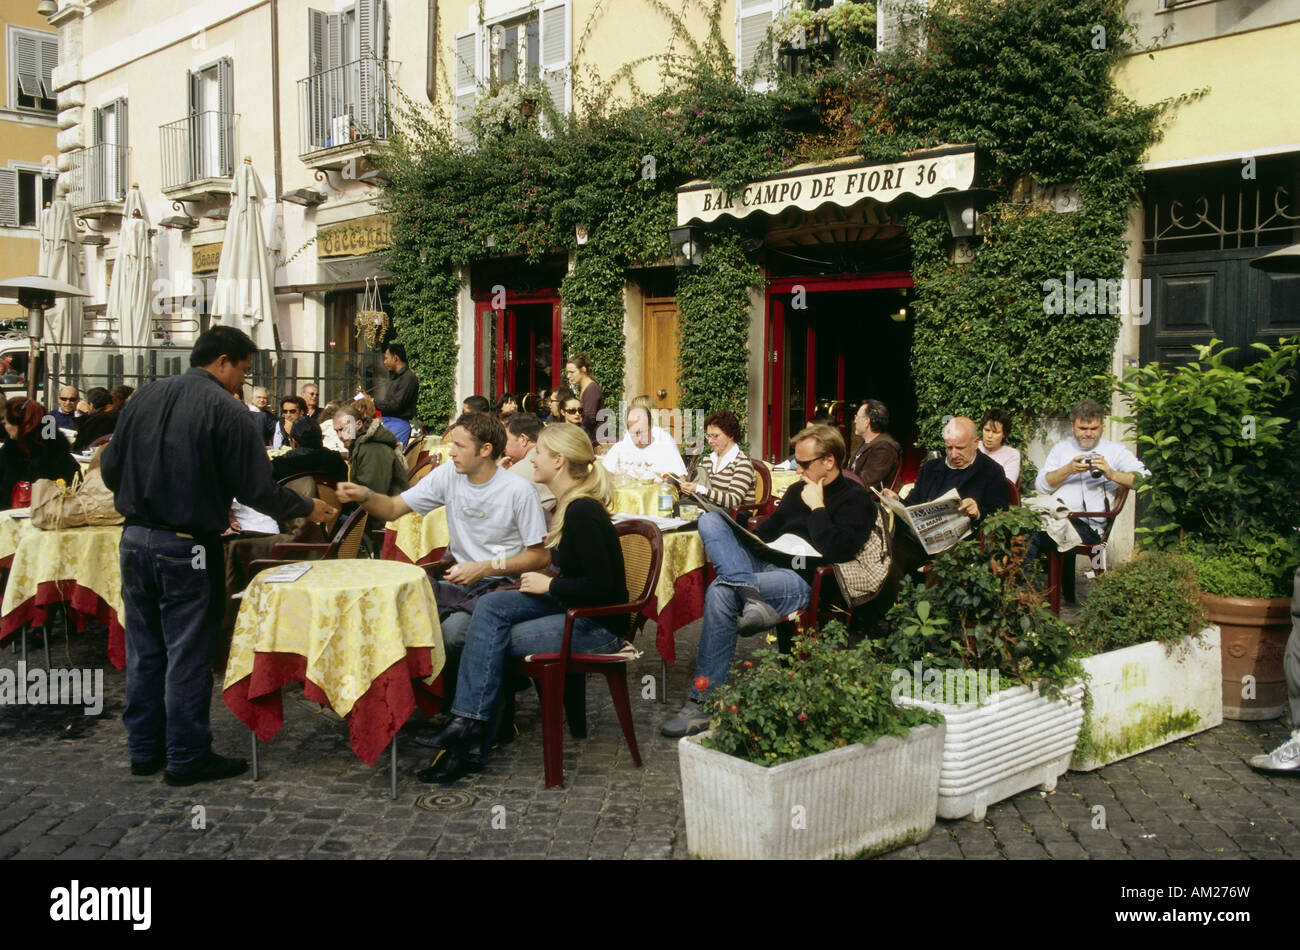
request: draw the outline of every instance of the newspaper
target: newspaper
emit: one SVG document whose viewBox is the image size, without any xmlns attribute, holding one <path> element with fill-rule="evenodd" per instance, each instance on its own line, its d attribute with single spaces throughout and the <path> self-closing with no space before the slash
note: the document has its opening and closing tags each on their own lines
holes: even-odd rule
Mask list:
<svg viewBox="0 0 1300 950">
<path fill-rule="evenodd" d="M 957 510 L 961 500 L 955 488 L 951 489 L 936 499 L 908 507 L 900 499 L 887 497 L 874 488 L 872 490 L 883 505 L 905 524 L 923 548 L 927 555 L 933 555 L 943 552 L 970 534 L 971 519 Z"/>
<path fill-rule="evenodd" d="M 680 480 L 670 475 L 666 478 L 685 497 L 692 499 L 702 510 L 721 514 L 743 545 L 758 558 L 764 561 L 800 570 L 808 566 L 808 558 L 821 559 L 822 555 L 808 540 L 792 533 L 786 533 L 769 542 L 765 542 L 731 517 L 729 510 L 683 488 Z"/>
</svg>

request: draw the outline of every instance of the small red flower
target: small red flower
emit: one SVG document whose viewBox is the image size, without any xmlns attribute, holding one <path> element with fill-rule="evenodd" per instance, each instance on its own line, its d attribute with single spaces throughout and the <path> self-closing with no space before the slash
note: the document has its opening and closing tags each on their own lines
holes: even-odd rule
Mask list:
<svg viewBox="0 0 1300 950">
<path fill-rule="evenodd" d="M 793 678 L 795 674 L 794 673 L 793 671 L 789 671 L 787 674 L 788 678 Z"/>
<path fill-rule="evenodd" d="M 694 683 L 694 688 L 698 691 L 702 692 L 708 689 L 709 685 L 709 680 L 706 676 L 700 675 L 695 678 Z"/>
<path fill-rule="evenodd" d="M 801 712 L 797 716 L 797 720 L 800 722 L 806 722 L 808 719 L 807 713 Z"/>
<path fill-rule="evenodd" d="M 738 712 L 738 705 L 733 704 L 728 707 L 728 712 L 733 714 Z"/>
<path fill-rule="evenodd" d="M 748 669 L 753 668 L 753 663 L 750 661 L 743 661 L 743 668 Z"/>
</svg>

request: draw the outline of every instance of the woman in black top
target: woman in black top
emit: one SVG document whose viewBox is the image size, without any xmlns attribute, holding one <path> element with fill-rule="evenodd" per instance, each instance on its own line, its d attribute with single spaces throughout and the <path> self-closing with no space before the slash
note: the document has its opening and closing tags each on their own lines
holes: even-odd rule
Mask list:
<svg viewBox="0 0 1300 950">
<path fill-rule="evenodd" d="M 548 426 L 540 434 L 534 459 L 535 481 L 548 485 L 558 499 L 547 542 L 559 576 L 541 572 L 524 573 L 519 591 L 496 591 L 477 600 L 467 633 L 467 643 L 461 658 L 452 721 L 430 744 L 449 751 L 433 766 L 416 774 L 421 781 L 447 783 L 482 767 L 469 758 L 484 739 L 500 698 L 506 657 L 560 650 L 567 607 L 609 605 L 628 601 L 621 546 L 607 510 L 612 502 L 612 487 L 603 466 L 596 464 L 590 440 L 578 425 L 559 423 Z M 627 616 L 606 618 L 604 626 L 584 617 L 574 623 L 571 644 L 572 653 L 617 653 L 628 630 Z"/>
<path fill-rule="evenodd" d="M 46 414 L 43 406 L 34 400 L 19 397 L 7 401 L 4 416 L 4 427 L 7 437 L 0 449 L 0 508 L 26 507 L 27 501 L 15 506 L 13 497 L 15 486 L 22 482 L 30 483 L 42 478 L 51 479 L 61 478 L 70 483 L 79 475 L 80 469 L 68 448 L 66 440 L 50 422 L 53 435 L 49 440 L 42 438 L 43 420 Z"/>
</svg>

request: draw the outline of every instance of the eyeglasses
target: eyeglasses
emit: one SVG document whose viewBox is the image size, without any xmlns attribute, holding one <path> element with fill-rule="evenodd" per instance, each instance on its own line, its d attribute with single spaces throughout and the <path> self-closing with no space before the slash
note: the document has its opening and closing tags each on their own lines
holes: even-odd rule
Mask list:
<svg viewBox="0 0 1300 950">
<path fill-rule="evenodd" d="M 816 462 L 827 457 L 826 453 L 806 460 L 795 459 L 796 466 L 801 469 L 806 469 Z"/>
<path fill-rule="evenodd" d="M 293 415 L 295 416 L 300 414 L 300 410 L 296 408 L 288 408 L 282 410 L 282 414 L 288 416 Z"/>
<path fill-rule="evenodd" d="M 578 407 L 567 407 L 563 409 L 563 414 L 581 414 L 582 410 L 580 406 Z"/>
</svg>

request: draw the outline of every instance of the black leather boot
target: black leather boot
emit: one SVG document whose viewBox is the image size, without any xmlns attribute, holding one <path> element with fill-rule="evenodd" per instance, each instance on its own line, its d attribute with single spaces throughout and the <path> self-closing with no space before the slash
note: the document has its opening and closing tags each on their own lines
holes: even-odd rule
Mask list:
<svg viewBox="0 0 1300 950">
<path fill-rule="evenodd" d="M 442 749 L 450 749 L 473 732 L 480 741 L 486 733 L 487 723 L 481 721 L 458 716 L 454 716 L 448 724 L 438 733 L 432 736 L 424 735 L 415 737 L 416 743 L 429 748 Z"/>
</svg>

